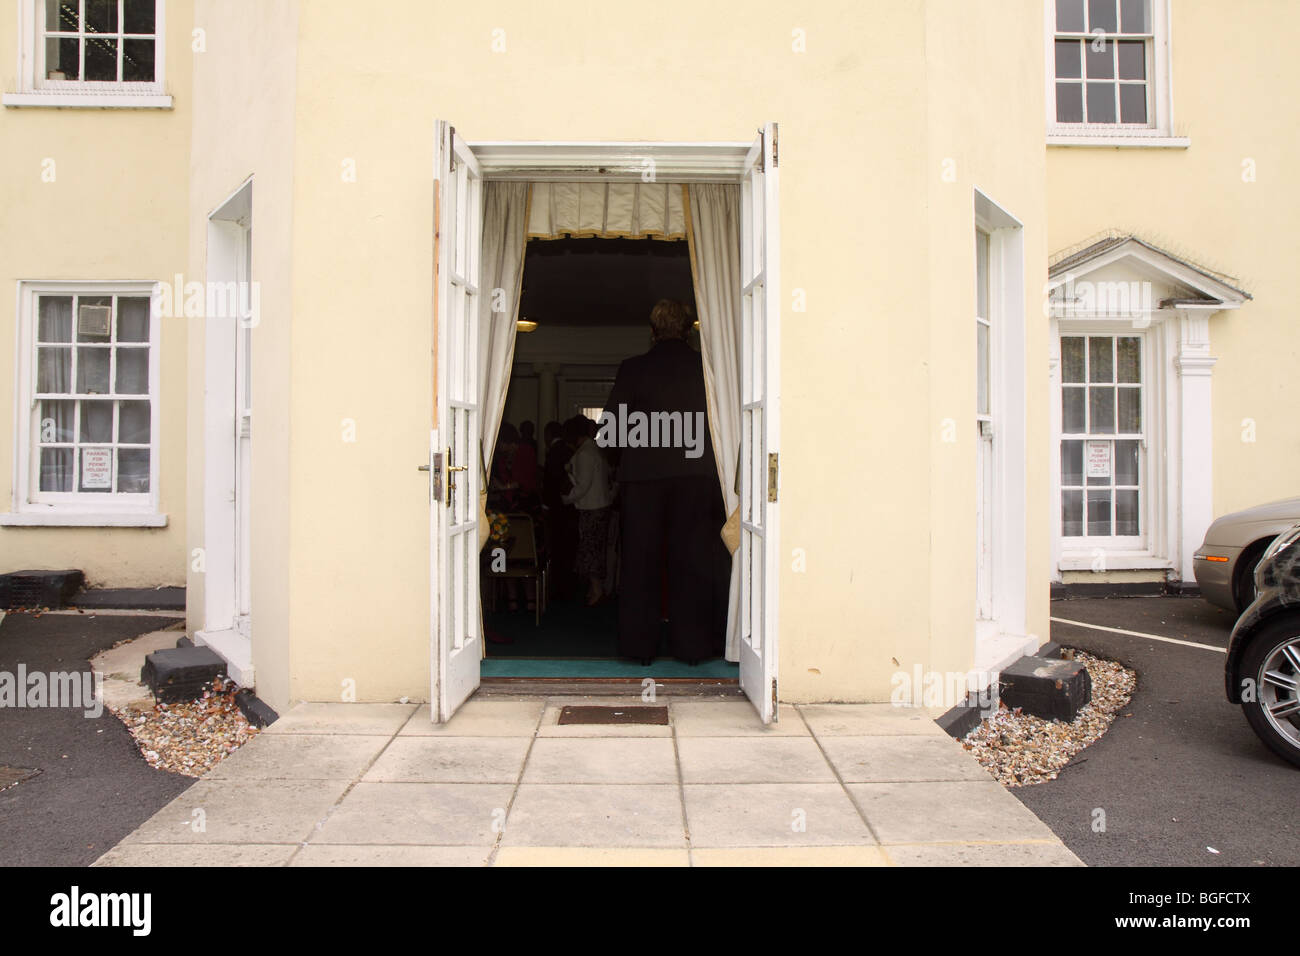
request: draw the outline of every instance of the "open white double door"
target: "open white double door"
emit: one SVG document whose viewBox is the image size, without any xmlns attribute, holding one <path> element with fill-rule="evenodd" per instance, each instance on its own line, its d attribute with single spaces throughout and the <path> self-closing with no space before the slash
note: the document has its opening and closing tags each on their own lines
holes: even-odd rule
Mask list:
<svg viewBox="0 0 1300 956">
<path fill-rule="evenodd" d="M 480 453 L 480 372 L 478 358 L 481 296 L 492 292 L 480 288 L 484 171 L 473 151 L 446 122 L 438 122 L 435 144 L 434 411 L 429 460 L 431 517 L 431 709 L 434 721 L 447 721 L 479 685 L 483 635 L 479 599 L 479 494 L 484 477 Z M 742 284 L 740 464 L 741 543 L 735 558 L 740 570 L 739 631 L 740 683 L 765 723 L 777 717 L 777 461 L 779 426 L 779 339 L 776 126 L 769 123 L 752 146 L 736 151 L 735 177 L 742 189 L 741 270 Z"/>
</svg>

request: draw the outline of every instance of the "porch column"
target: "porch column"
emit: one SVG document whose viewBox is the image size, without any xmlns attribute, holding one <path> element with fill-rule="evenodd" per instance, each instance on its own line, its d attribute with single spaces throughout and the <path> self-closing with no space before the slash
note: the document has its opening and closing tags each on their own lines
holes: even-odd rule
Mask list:
<svg viewBox="0 0 1300 956">
<path fill-rule="evenodd" d="M 1195 581 L 1192 556 L 1213 519 L 1212 478 L 1212 423 L 1211 378 L 1217 359 L 1209 354 L 1209 313 L 1180 311 L 1178 317 L 1180 330 L 1178 351 L 1173 361 L 1179 378 L 1181 459 L 1180 463 L 1181 517 L 1177 550 L 1178 568 L 1182 582 L 1187 586 Z"/>
</svg>

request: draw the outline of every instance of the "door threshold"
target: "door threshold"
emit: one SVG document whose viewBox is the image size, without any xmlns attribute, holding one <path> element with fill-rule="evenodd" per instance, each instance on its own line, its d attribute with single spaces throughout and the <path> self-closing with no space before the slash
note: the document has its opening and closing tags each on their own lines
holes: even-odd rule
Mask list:
<svg viewBox="0 0 1300 956">
<path fill-rule="evenodd" d="M 644 689 L 644 681 L 631 678 L 616 679 L 514 678 L 484 678 L 476 693 L 476 697 L 641 697 Z M 737 680 L 731 679 L 655 679 L 655 698 L 745 699 Z"/>
</svg>

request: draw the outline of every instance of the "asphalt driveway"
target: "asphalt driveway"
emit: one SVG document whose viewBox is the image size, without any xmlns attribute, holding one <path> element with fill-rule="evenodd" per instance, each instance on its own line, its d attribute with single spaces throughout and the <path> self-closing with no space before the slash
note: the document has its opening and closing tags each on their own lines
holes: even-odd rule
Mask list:
<svg viewBox="0 0 1300 956">
<path fill-rule="evenodd" d="M 1252 732 L 1238 708 L 1223 697 L 1224 649 L 1235 617 L 1196 597 L 1144 597 L 1052 601 L 1052 640 L 1119 661 L 1138 672 L 1138 686 L 1132 701 L 1102 739 L 1084 751 L 1055 781 L 1011 791 L 1089 865 L 1194 865 L 1203 866 L 1300 865 L 1300 821 L 1294 811 L 1300 796 L 1300 771 L 1271 754 Z M 1144 637 L 1079 626 L 1068 621 L 1151 635 Z M 1105 831 L 1093 831 L 1098 809 L 1104 811 Z M 1155 637 L 1190 643 L 1169 643 Z"/>
<path fill-rule="evenodd" d="M 0 707 L 0 766 L 40 770 L 38 775 L 0 792 L 0 866 L 88 865 L 193 783 L 194 779 L 151 768 L 141 757 L 124 725 L 105 709 L 98 717 L 86 717 L 81 709 L 43 707 L 36 709 Z M 84 614 L 8 614 L 0 624 L 0 671 L 16 675 L 19 663 L 29 672 L 89 672 L 89 658 L 120 641 L 168 626 L 181 618 L 150 616 L 112 616 L 88 612 Z"/>
</svg>

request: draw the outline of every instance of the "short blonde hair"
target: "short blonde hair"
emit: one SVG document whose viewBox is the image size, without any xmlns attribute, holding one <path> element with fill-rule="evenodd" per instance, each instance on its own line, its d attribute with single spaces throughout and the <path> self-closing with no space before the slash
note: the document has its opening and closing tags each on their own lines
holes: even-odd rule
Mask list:
<svg viewBox="0 0 1300 956">
<path fill-rule="evenodd" d="M 682 303 L 676 300 L 662 299 L 654 307 L 650 316 L 650 323 L 654 342 L 686 338 L 692 325 L 692 320 L 688 308 Z"/>
</svg>

